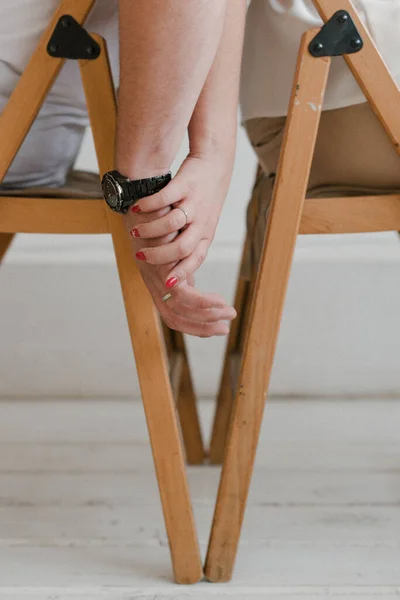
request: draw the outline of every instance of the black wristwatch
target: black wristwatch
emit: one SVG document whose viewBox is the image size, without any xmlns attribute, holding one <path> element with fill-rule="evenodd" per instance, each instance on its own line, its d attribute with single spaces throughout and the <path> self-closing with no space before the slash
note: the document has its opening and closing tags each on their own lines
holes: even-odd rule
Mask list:
<svg viewBox="0 0 400 600">
<path fill-rule="evenodd" d="M 170 182 L 172 177 L 170 172 L 164 175 L 132 181 L 115 170 L 105 173 L 102 179 L 102 187 L 104 198 L 109 207 L 114 211 L 123 214 L 127 212 L 128 208 L 140 199 L 144 197 L 152 195 L 160 191 Z"/>
</svg>

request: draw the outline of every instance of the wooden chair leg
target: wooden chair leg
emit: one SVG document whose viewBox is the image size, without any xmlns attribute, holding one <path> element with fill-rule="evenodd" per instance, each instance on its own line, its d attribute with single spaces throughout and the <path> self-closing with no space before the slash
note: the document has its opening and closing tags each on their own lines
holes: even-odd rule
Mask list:
<svg viewBox="0 0 400 600">
<path fill-rule="evenodd" d="M 192 465 L 204 464 L 205 452 L 202 435 L 196 400 L 184 338 L 180 332 L 173 331 L 163 324 L 164 337 L 170 370 L 171 383 L 174 397 L 178 413 L 185 451 L 187 464 Z"/>
<path fill-rule="evenodd" d="M 15 234 L 11 233 L 0 233 L 0 263 L 1 263 L 14 238 Z"/>
<path fill-rule="evenodd" d="M 162 503 L 173 563 L 175 578 L 178 583 L 190 584 L 199 581 L 202 576 L 202 569 L 184 464 L 184 460 L 166 358 L 158 316 L 132 256 L 128 237 L 121 220 L 111 215 L 112 221 L 113 238 L 127 315 L 140 383 Z"/>
<path fill-rule="evenodd" d="M 184 463 L 175 409 L 167 365 L 165 349 L 158 316 L 132 255 L 128 236 L 120 216 L 107 211 L 112 235 L 128 321 L 138 372 L 166 526 L 170 547 L 175 578 L 178 583 L 190 584 L 199 581 L 202 576 L 202 568 Z M 96 61 L 80 61 L 81 71 L 101 174 L 113 168 L 116 124 L 116 104 L 105 44 L 99 36 L 94 36 L 101 46 L 101 55 Z"/>
<path fill-rule="evenodd" d="M 222 464 L 229 427 L 234 401 L 234 389 L 235 387 L 232 374 L 232 364 L 240 351 L 240 342 L 244 329 L 243 325 L 246 309 L 249 303 L 250 282 L 243 279 L 240 275 L 248 250 L 249 241 L 246 236 L 243 252 L 241 266 L 238 279 L 234 305 L 237 312 L 237 318 L 233 323 L 230 331 L 225 354 L 221 380 L 218 394 L 211 438 L 209 456 L 210 464 L 217 465 Z"/>
<path fill-rule="evenodd" d="M 186 460 L 189 465 L 197 465 L 204 464 L 205 453 L 195 393 L 193 385 L 185 341 L 183 335 L 178 332 L 171 332 L 172 340 L 175 350 L 181 358 L 181 370 L 175 393 L 176 404 L 186 453 Z"/>
<path fill-rule="evenodd" d="M 310 31 L 303 35 L 280 162 L 266 237 L 245 343 L 241 372 L 224 461 L 205 569 L 206 578 L 214 582 L 227 581 L 231 578 L 253 469 L 266 395 L 268 388 L 280 322 L 307 186 L 320 117 L 321 108 L 331 59 L 314 59 L 306 50 L 316 31 Z"/>
</svg>

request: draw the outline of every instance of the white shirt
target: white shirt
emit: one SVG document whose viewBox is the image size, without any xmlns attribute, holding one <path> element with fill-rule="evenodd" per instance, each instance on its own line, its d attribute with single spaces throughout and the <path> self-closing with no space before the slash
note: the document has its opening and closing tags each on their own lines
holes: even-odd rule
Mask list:
<svg viewBox="0 0 400 600">
<path fill-rule="evenodd" d="M 88 120 L 86 106 L 77 61 L 67 61 L 54 85 L 4 181 L 4 185 L 21 186 L 58 186 L 63 184 L 68 171 L 72 166 L 79 150 Z M 0 0 L 0 110 L 3 108 L 16 85 L 38 42 L 59 4 L 59 0 Z M 87 29 L 103 36 L 107 41 L 111 64 L 116 82 L 118 78 L 118 0 L 98 0 L 85 25 Z"/>
<path fill-rule="evenodd" d="M 287 111 L 301 36 L 306 30 L 321 26 L 322 22 L 311 0 L 251 0 L 248 14 L 242 72 L 241 101 L 243 120 L 260 117 L 272 117 L 286 115 Z M 400 0 L 352 0 L 358 13 L 370 32 L 397 83 L 400 84 Z M 334 57 L 332 64 L 324 105 L 325 110 L 343 107 L 364 102 L 365 98 L 354 79 L 342 57 Z M 338 9 L 342 8 L 338 0 Z"/>
</svg>

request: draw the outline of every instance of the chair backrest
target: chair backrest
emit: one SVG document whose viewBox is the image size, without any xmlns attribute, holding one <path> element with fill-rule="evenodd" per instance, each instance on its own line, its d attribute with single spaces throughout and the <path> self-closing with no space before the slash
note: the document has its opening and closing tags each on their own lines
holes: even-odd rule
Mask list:
<svg viewBox="0 0 400 600">
<path fill-rule="evenodd" d="M 0 183 L 29 130 L 64 62 L 65 58 L 53 58 L 47 51 L 47 45 L 60 18 L 68 13 L 81 25 L 83 24 L 95 0 L 63 0 L 42 37 L 0 118 L 0 133 L 8 143 L 0 145 Z M 27 197 L 23 195 L 17 197 L 5 195 L 0 197 L 0 247 L 2 233 L 7 235 L 20 232 L 31 233 L 109 233 L 114 225 L 108 212 L 102 199 L 51 197 Z M 114 143 L 116 127 L 116 100 L 106 43 L 100 35 L 90 33 L 91 40 L 100 50 L 89 61 L 86 57 L 78 62 L 97 154 L 100 173 L 113 169 L 114 163 Z"/>
<path fill-rule="evenodd" d="M 0 139 L 7 140 L 7 144 L 2 145 L 0 153 L 0 183 L 4 178 L 40 109 L 48 92 L 53 84 L 64 62 L 62 58 L 52 58 L 47 51 L 47 45 L 56 25 L 61 17 L 67 14 L 72 16 L 79 24 L 83 24 L 95 3 L 95 0 L 63 0 L 55 12 L 48 26 L 42 36 L 32 56 L 6 106 L 0 116 Z"/>
<path fill-rule="evenodd" d="M 356 9 L 351 0 L 312 0 L 324 23 L 328 21 L 338 9 L 345 10 L 350 14 L 354 23 L 364 42 L 362 52 L 342 56 L 349 67 L 367 99 L 380 119 L 384 128 L 398 151 L 400 147 L 400 120 L 397 113 L 398 109 L 399 91 L 397 84 L 391 75 L 368 30 L 360 18 Z"/>
</svg>

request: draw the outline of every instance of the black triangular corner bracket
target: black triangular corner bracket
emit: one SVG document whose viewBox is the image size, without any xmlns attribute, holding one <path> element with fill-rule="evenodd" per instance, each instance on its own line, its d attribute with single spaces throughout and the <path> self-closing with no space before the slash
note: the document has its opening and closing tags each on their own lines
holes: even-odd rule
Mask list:
<svg viewBox="0 0 400 600">
<path fill-rule="evenodd" d="M 63 15 L 58 21 L 47 47 L 47 51 L 49 55 L 55 58 L 61 58 L 77 60 L 82 60 L 84 59 L 93 60 L 99 57 L 100 53 L 100 46 L 76 20 L 71 15 Z"/>
<path fill-rule="evenodd" d="M 349 13 L 344 10 L 339 10 L 324 24 L 320 31 L 311 42 L 309 46 L 309 51 L 314 57 L 333 56 L 340 56 L 346 54 L 352 54 L 360 51 L 363 46 L 363 41 Z"/>
</svg>

